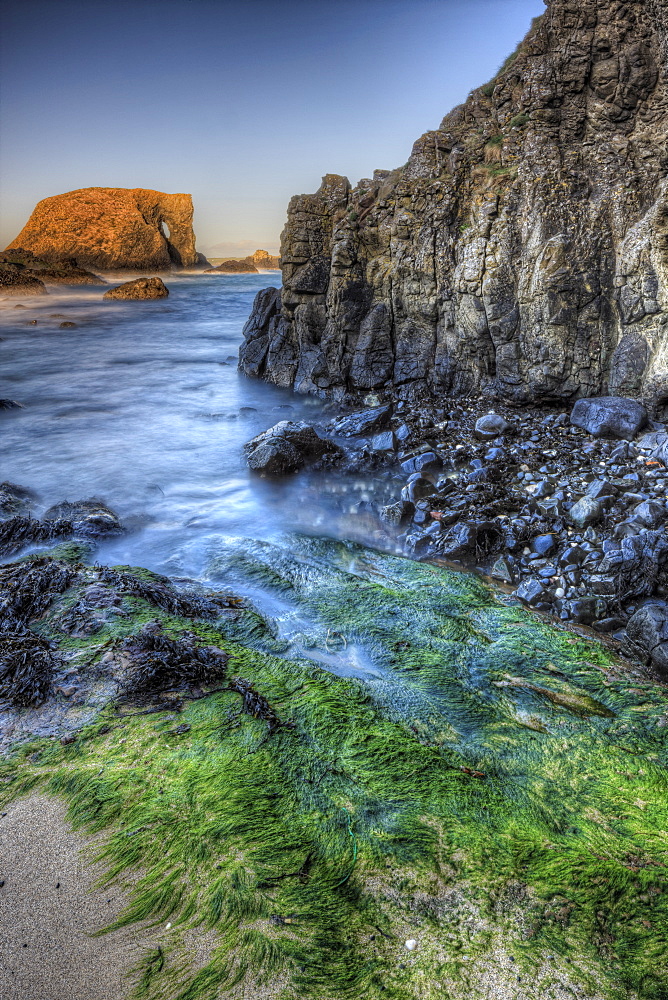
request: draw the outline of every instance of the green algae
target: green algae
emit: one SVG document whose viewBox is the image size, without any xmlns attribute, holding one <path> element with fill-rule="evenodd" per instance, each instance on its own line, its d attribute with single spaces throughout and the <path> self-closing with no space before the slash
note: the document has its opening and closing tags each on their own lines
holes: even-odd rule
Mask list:
<svg viewBox="0 0 668 1000">
<path fill-rule="evenodd" d="M 91 638 L 77 640 L 76 656 L 93 662 L 153 620 L 172 638 L 188 633 L 230 655 L 229 676 L 243 677 L 274 711 L 279 727 L 240 710 L 239 692 L 228 689 L 188 703 L 179 717 L 123 713 L 112 705 L 70 745 L 36 740 L 0 765 L 4 801 L 39 787 L 65 797 L 75 826 L 107 835 L 101 851 L 110 881 L 136 872 L 130 905 L 118 924 L 173 924 L 159 949 L 149 948 L 136 975 L 136 997 L 202 1000 L 219 996 L 431 998 L 484 997 L 486 976 L 515 997 L 529 977 L 536 996 L 557 998 L 580 987 L 588 997 L 660 999 L 668 994 L 668 776 L 664 728 L 668 717 L 665 689 L 621 665 L 604 648 L 547 625 L 514 604 L 500 602 L 478 579 L 339 543 L 294 537 L 287 547 L 248 542 L 221 552 L 212 563 L 212 577 L 286 597 L 308 628 L 310 645 L 285 640 L 282 623 L 247 605 L 212 621 L 178 618 L 138 597 L 124 597 L 128 611 Z M 191 927 L 212 929 L 218 942 L 203 967 L 194 970 L 179 956 L 178 937 Z M 66 649 L 73 640 L 57 630 L 63 607 L 76 600 L 76 591 L 62 596 L 35 628 Z M 318 652 L 329 658 L 339 677 L 308 658 Z M 410 937 L 418 942 L 414 953 L 403 946 Z"/>
</svg>

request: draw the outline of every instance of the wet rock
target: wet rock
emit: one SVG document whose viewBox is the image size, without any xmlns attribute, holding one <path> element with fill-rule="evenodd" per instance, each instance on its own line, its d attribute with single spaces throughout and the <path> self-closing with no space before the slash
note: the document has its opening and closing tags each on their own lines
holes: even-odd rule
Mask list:
<svg viewBox="0 0 668 1000">
<path fill-rule="evenodd" d="M 589 484 L 586 491 L 586 495 L 592 499 L 602 501 L 613 498 L 618 494 L 618 489 L 606 480 L 597 479 Z"/>
<path fill-rule="evenodd" d="M 494 413 L 488 413 L 478 419 L 475 425 L 475 432 L 476 436 L 483 440 L 490 440 L 500 436 L 506 433 L 511 429 L 511 426 L 501 415 Z"/>
<path fill-rule="evenodd" d="M 68 329 L 77 327 L 77 323 L 70 321 L 64 321 L 59 324 L 59 329 Z"/>
<path fill-rule="evenodd" d="M 152 277 L 150 278 L 141 278 L 126 282 L 104 293 L 103 299 L 118 300 L 144 300 L 165 298 L 169 295 L 169 291 L 160 277 Z"/>
<path fill-rule="evenodd" d="M 514 563 L 509 557 L 501 556 L 494 564 L 491 571 L 491 575 L 493 578 L 509 584 L 513 583 L 515 579 Z"/>
<path fill-rule="evenodd" d="M 640 522 L 644 527 L 651 528 L 656 528 L 666 520 L 666 511 L 663 505 L 655 501 L 645 501 L 634 508 L 633 513 L 634 519 Z"/>
<path fill-rule="evenodd" d="M 544 583 L 538 580 L 529 578 L 523 581 L 517 589 L 515 595 L 522 603 L 533 606 L 543 601 L 546 593 Z"/>
<path fill-rule="evenodd" d="M 410 521 L 415 512 L 415 507 L 412 502 L 403 500 L 398 502 L 382 507 L 379 513 L 380 520 L 384 523 L 390 526 L 397 527 L 402 526 Z"/>
<path fill-rule="evenodd" d="M 589 497 L 585 496 L 574 504 L 568 514 L 568 518 L 577 528 L 582 529 L 599 521 L 603 514 L 603 508 L 600 502 Z"/>
<path fill-rule="evenodd" d="M 44 520 L 48 522 L 67 521 L 71 523 L 74 532 L 92 537 L 122 533 L 124 529 L 118 515 L 101 500 L 97 498 L 91 498 L 73 502 L 64 501 L 49 508 L 44 515 Z"/>
<path fill-rule="evenodd" d="M 24 408 L 22 404 L 14 400 L 4 398 L 0 400 L 0 410 L 5 410 L 20 409 Z"/>
<path fill-rule="evenodd" d="M 344 436 L 367 436 L 385 429 L 389 420 L 391 412 L 391 407 L 387 405 L 360 411 L 346 415 L 332 422 L 331 427 L 333 433 Z"/>
<path fill-rule="evenodd" d="M 493 522 L 481 521 L 479 522 L 462 522 L 449 529 L 443 549 L 443 555 L 447 558 L 460 561 L 477 561 L 489 555 L 502 544 L 503 536 L 501 529 Z"/>
<path fill-rule="evenodd" d="M 558 542 L 558 536 L 550 533 L 536 536 L 531 543 L 531 547 L 533 552 L 541 556 L 550 556 L 555 552 Z"/>
<path fill-rule="evenodd" d="M 401 499 L 415 503 L 418 501 L 434 495 L 439 492 L 433 482 L 417 473 L 411 476 L 407 484 L 401 492 Z"/>
<path fill-rule="evenodd" d="M 384 452 L 392 452 L 395 448 L 395 441 L 393 432 L 389 430 L 375 435 L 371 438 L 370 447 L 372 451 L 381 453 Z"/>
<path fill-rule="evenodd" d="M 254 471 L 272 475 L 284 475 L 294 472 L 318 461 L 326 455 L 342 455 L 341 449 L 331 442 L 320 437 L 313 427 L 303 422 L 282 421 L 253 439 L 244 446 L 249 467 Z"/>
<path fill-rule="evenodd" d="M 571 413 L 571 422 L 574 426 L 582 428 L 595 437 L 633 439 L 646 424 L 648 419 L 647 411 L 642 404 L 627 398 L 610 396 L 578 399 Z"/>
<path fill-rule="evenodd" d="M 635 655 L 644 660 L 648 660 L 664 674 L 668 674 L 668 608 L 664 605 L 656 605 L 650 604 L 639 609 L 629 620 L 626 627 L 627 635 L 627 650 L 631 655 Z"/>
</svg>

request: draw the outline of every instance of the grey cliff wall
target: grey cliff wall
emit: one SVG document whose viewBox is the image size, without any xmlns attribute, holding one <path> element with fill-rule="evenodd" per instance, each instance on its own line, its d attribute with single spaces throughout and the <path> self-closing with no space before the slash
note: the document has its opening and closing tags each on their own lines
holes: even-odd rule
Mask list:
<svg viewBox="0 0 668 1000">
<path fill-rule="evenodd" d="M 556 400 L 608 392 L 641 396 L 655 408 L 668 399 L 668 5 L 664 0 L 552 0 L 495 80 L 475 91 L 434 130 L 417 139 L 407 165 L 390 173 L 381 170 L 352 189 L 346 178 L 327 174 L 316 194 L 292 198 L 281 244 L 283 292 L 260 292 L 245 332 L 241 370 L 280 385 L 339 398 L 373 391 L 411 398 L 428 393 L 485 393 L 510 400 Z"/>
</svg>

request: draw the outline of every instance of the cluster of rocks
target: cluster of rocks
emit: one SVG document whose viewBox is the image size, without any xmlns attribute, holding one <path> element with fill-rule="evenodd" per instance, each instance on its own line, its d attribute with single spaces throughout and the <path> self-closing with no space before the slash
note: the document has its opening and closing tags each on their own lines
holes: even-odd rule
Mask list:
<svg viewBox="0 0 668 1000">
<path fill-rule="evenodd" d="M 668 520 L 668 433 L 663 425 L 650 421 L 643 405 L 629 399 L 606 397 L 578 400 L 571 412 L 528 408 L 485 412 L 471 401 L 457 403 L 449 409 L 409 410 L 405 403 L 375 406 L 335 418 L 316 431 L 306 425 L 283 422 L 247 444 L 250 467 L 278 475 L 297 470 L 325 455 L 346 469 L 399 466 L 405 478 L 396 501 L 376 509 L 380 535 L 412 558 L 447 560 L 480 570 L 510 590 L 525 604 L 566 621 L 588 626 L 623 643 L 625 652 L 668 670 L 668 538 L 662 528 Z"/>
<path fill-rule="evenodd" d="M 60 540 L 82 540 L 88 542 L 96 538 L 121 534 L 125 529 L 117 514 L 98 498 L 90 498 L 73 502 L 63 501 L 48 508 L 39 518 L 34 516 L 38 496 L 31 490 L 8 482 L 0 483 L 0 558 L 11 556 L 29 546 L 36 546 Z"/>
<path fill-rule="evenodd" d="M 74 258 L 64 258 L 56 262 L 41 259 L 29 251 L 19 249 L 6 251 L 0 254 L 0 294 L 9 296 L 47 294 L 46 284 L 89 285 L 105 285 L 105 281 L 97 275 L 78 266 Z"/>
</svg>

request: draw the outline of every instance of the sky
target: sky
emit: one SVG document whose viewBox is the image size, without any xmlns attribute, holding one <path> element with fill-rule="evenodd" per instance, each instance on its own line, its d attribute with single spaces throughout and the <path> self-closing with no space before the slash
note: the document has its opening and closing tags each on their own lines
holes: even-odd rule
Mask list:
<svg viewBox="0 0 668 1000">
<path fill-rule="evenodd" d="M 377 168 L 391 169 L 407 161 L 413 142 L 424 132 L 437 127 L 445 114 L 492 75 L 545 7 L 540 0 L 154 0 L 0 0 L 3 27 L 0 55 L 0 247 L 15 239 L 39 199 L 87 186 L 141 187 L 193 194 L 198 249 L 211 256 L 244 255 L 260 247 L 276 253 L 290 196 L 316 190 L 324 173 L 343 173 L 354 183 Z"/>
</svg>

